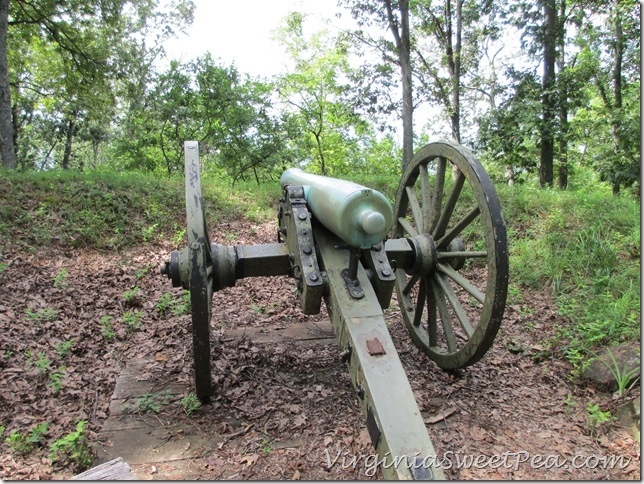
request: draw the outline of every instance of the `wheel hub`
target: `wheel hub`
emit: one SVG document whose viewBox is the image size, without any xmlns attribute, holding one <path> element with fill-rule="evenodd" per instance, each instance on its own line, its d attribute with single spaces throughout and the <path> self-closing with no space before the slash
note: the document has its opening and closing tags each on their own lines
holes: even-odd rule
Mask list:
<svg viewBox="0 0 644 484">
<path fill-rule="evenodd" d="M 408 275 L 418 275 L 423 277 L 432 274 L 436 271 L 438 260 L 435 242 L 433 238 L 430 234 L 421 234 L 409 239 L 410 242 L 414 250 L 415 258 L 415 263 L 412 269 L 408 271 Z"/>
<path fill-rule="evenodd" d="M 408 239 L 413 247 L 415 256 L 415 263 L 413 268 L 406 272 L 410 275 L 414 275 L 425 276 L 433 274 L 436 270 L 439 259 L 435 241 L 430 234 L 423 234 Z M 465 250 L 465 244 L 461 238 L 458 237 L 453 239 L 445 249 L 441 250 L 441 254 L 453 252 L 461 252 Z M 445 261 L 455 270 L 459 270 L 465 265 L 465 257 L 459 256 L 455 256 L 441 259 Z"/>
<path fill-rule="evenodd" d="M 455 237 L 446 248 L 445 252 L 461 252 L 465 251 L 465 242 L 459 237 Z M 465 262 L 465 257 L 459 256 L 455 256 L 447 259 L 448 264 L 455 270 L 460 270 L 464 266 Z"/>
</svg>

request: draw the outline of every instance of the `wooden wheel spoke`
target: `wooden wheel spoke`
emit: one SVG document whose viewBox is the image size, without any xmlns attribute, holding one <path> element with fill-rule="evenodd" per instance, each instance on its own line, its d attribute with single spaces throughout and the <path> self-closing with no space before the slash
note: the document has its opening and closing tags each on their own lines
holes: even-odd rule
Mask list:
<svg viewBox="0 0 644 484">
<path fill-rule="evenodd" d="M 445 274 L 483 305 L 485 301 L 485 294 L 468 281 L 468 280 L 456 271 L 450 266 L 446 264 L 442 263 L 438 263 L 437 267 L 439 271 Z"/>
<path fill-rule="evenodd" d="M 426 280 L 422 279 L 419 285 L 419 290 L 417 298 L 413 322 L 414 326 L 420 326 L 424 309 L 426 297 L 427 297 Z"/>
<path fill-rule="evenodd" d="M 437 166 L 436 181 L 431 201 L 431 206 L 430 221 L 428 227 L 428 232 L 433 233 L 440 217 L 443 195 L 447 160 L 441 156 L 438 161 Z"/>
<path fill-rule="evenodd" d="M 436 279 L 452 308 L 462 328 L 466 334 L 468 339 L 472 337 L 474 330 L 467 314 L 461 304 L 456 294 L 449 281 L 445 276 L 438 275 Z"/>
<path fill-rule="evenodd" d="M 440 238 L 436 244 L 436 248 L 441 248 L 445 247 L 468 226 L 471 222 L 477 218 L 480 213 L 480 209 L 478 205 L 472 208 L 460 221 L 441 238 Z"/>
<path fill-rule="evenodd" d="M 445 301 L 444 294 L 437 282 L 432 281 L 432 288 L 437 308 L 440 315 L 443 331 L 449 352 L 452 353 L 456 351 L 457 347 L 456 342 L 456 338 L 447 306 Z"/>
<path fill-rule="evenodd" d="M 460 170 L 455 181 L 454 186 L 447 200 L 436 227 L 432 232 L 433 238 L 440 238 L 444 233 L 452 216 L 455 207 L 461 192 L 465 180 L 465 176 Z"/>
<path fill-rule="evenodd" d="M 398 217 L 398 222 L 402 228 L 403 228 L 406 233 L 413 237 L 418 235 L 417 231 L 406 218 L 402 217 Z"/>
<path fill-rule="evenodd" d="M 407 296 L 410 292 L 414 285 L 418 282 L 419 278 L 419 276 L 417 275 L 413 275 L 407 282 L 404 287 L 402 291 L 403 295 Z"/>
<path fill-rule="evenodd" d="M 419 174 L 421 193 L 421 201 L 423 217 L 423 226 L 426 232 L 430 229 L 431 206 L 431 188 L 429 182 L 429 177 L 426 163 L 419 165 Z"/>
<path fill-rule="evenodd" d="M 433 348 L 437 347 L 438 343 L 437 324 L 437 314 L 436 299 L 431 293 L 429 298 L 427 296 L 427 328 L 429 343 L 429 347 Z M 431 289 L 431 279 L 427 278 L 426 282 L 427 294 Z"/>
<path fill-rule="evenodd" d="M 419 234 L 424 232 L 424 219 L 422 210 L 418 200 L 414 191 L 412 187 L 406 187 L 405 190 L 409 201 L 409 205 Z"/>
</svg>

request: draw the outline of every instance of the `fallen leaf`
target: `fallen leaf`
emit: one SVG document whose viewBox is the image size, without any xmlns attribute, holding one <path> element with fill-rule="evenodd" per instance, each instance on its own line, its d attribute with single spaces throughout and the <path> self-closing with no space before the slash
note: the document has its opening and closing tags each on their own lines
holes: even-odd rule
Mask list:
<svg viewBox="0 0 644 484">
<path fill-rule="evenodd" d="M 371 444 L 371 438 L 367 429 L 362 429 L 357 439 L 356 438 L 356 443 L 360 446 L 366 446 Z"/>
<path fill-rule="evenodd" d="M 425 424 L 433 424 L 441 421 L 444 420 L 448 417 L 457 412 L 457 408 L 453 407 L 450 408 L 434 416 L 429 417 L 424 419 Z"/>
<path fill-rule="evenodd" d="M 293 427 L 300 427 L 305 424 L 306 419 L 306 415 L 303 413 L 294 418 L 293 421 Z"/>
<path fill-rule="evenodd" d="M 248 468 L 249 467 L 254 464 L 257 460 L 258 456 L 257 454 L 253 454 L 245 456 L 240 460 L 241 465 L 242 464 L 246 464 Z"/>
</svg>

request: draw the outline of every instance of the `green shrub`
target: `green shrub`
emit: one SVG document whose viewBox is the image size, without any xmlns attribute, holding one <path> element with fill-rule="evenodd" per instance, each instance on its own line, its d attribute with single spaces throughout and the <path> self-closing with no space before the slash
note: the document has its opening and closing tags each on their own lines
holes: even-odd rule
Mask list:
<svg viewBox="0 0 644 484">
<path fill-rule="evenodd" d="M 33 450 L 37 446 L 42 445 L 49 426 L 48 422 L 44 422 L 34 426 L 28 434 L 23 434 L 14 430 L 5 440 L 9 445 L 12 451 L 21 454 L 27 454 Z"/>
<path fill-rule="evenodd" d="M 65 464 L 69 462 L 75 465 L 79 469 L 84 469 L 90 466 L 93 460 L 93 455 L 91 447 L 85 434 L 86 421 L 79 421 L 76 426 L 76 430 L 57 440 L 50 446 L 49 458 L 54 462 L 58 462 Z"/>
</svg>

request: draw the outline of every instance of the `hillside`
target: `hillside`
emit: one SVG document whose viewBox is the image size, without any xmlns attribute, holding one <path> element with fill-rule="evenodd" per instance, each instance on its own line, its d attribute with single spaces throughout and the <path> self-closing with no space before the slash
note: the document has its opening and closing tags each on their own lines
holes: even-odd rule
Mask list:
<svg viewBox="0 0 644 484">
<path fill-rule="evenodd" d="M 190 383 L 190 319 L 184 295 L 157 274 L 171 250 L 185 246 L 184 180 L 156 178 L 133 174 L 52 172 L 37 174 L 4 174 L 0 182 L 0 282 L 3 295 L 0 305 L 0 382 L 7 391 L 0 395 L 0 477 L 14 479 L 67 478 L 87 466 L 106 443 L 101 436 L 116 378 L 126 363 L 134 358 L 149 362 L 145 372 L 159 379 Z M 639 395 L 638 385 L 619 398 L 587 384 L 580 373 L 590 354 L 612 344 L 639 340 L 640 237 L 638 203 L 625 197 L 617 199 L 602 191 L 543 191 L 526 187 L 499 187 L 511 244 L 511 283 L 504 324 L 492 351 L 483 361 L 456 377 L 440 371 L 417 352 L 403 330 L 395 307 L 388 311 L 392 333 L 423 412 L 444 417 L 428 427 L 434 443 L 443 451 L 492 454 L 521 449 L 534 454 L 622 456 L 629 461 L 623 467 L 570 469 L 524 468 L 490 474 L 488 469 L 450 469 L 451 478 L 630 478 L 639 479 L 638 444 L 612 418 L 621 404 Z M 297 470 L 302 479 L 374 478 L 365 468 L 320 470 L 321 449 L 332 444 L 368 453 L 361 416 L 352 399 L 346 371 L 332 343 L 303 353 L 288 345 L 261 346 L 223 338 L 220 349 L 222 398 L 211 408 L 188 412 L 189 394 L 166 400 L 154 394 L 135 411 L 195 423 L 199 428 L 236 433 L 227 426 L 234 418 L 254 427 L 217 451 L 195 457 L 200 478 L 213 478 L 218 461 L 237 478 L 292 478 Z M 227 244 L 274 243 L 278 186 L 231 186 L 224 181 L 203 180 L 212 241 Z M 253 279 L 215 295 L 212 324 L 218 334 L 235 327 L 276 327 L 307 320 L 300 312 L 288 279 L 280 278 L 269 285 Z M 303 440 L 296 467 L 288 468 L 276 443 L 293 433 Z M 393 198 L 393 184 L 378 180 L 377 187 Z M 250 452 L 256 459 L 240 464 Z M 310 374 L 316 381 L 312 396 Z M 276 402 L 267 406 L 267 394 Z"/>
</svg>

